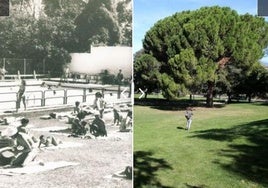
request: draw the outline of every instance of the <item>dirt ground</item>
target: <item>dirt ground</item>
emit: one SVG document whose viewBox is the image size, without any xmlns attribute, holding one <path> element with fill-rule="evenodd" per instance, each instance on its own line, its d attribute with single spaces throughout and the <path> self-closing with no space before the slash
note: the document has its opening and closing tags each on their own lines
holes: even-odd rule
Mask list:
<svg viewBox="0 0 268 188">
<path fill-rule="evenodd" d="M 0 188 L 19 188 L 23 187 L 32 188 L 86 188 L 90 187 L 97 188 L 128 188 L 132 187 L 132 181 L 123 178 L 113 177 L 112 175 L 117 172 L 124 170 L 126 166 L 132 165 L 132 132 L 119 132 L 118 126 L 111 125 L 112 121 L 111 115 L 105 114 L 104 117 L 108 125 L 106 126 L 108 137 L 101 138 L 85 139 L 70 137 L 68 137 L 66 133 L 52 133 L 38 128 L 42 128 L 55 126 L 56 127 L 62 126 L 64 129 L 70 125 L 63 121 L 57 119 L 41 120 L 40 116 L 49 114 L 49 112 L 38 112 L 40 113 L 21 114 L 30 119 L 31 133 L 38 138 L 41 134 L 48 135 L 52 135 L 63 142 L 73 142 L 83 144 L 79 147 L 64 148 L 53 150 L 47 150 L 39 151 L 36 159 L 34 160 L 44 162 L 44 166 L 46 162 L 59 161 L 79 162 L 79 165 L 65 167 L 40 173 L 19 175 L 10 176 L 4 175 L 0 175 Z M 1 125 L 1 129 L 3 129 L 4 125 Z"/>
</svg>

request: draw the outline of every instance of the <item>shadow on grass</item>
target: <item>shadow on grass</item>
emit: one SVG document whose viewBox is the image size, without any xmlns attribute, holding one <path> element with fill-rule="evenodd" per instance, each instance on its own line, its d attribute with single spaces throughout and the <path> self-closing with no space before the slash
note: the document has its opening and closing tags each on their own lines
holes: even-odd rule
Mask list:
<svg viewBox="0 0 268 188">
<path fill-rule="evenodd" d="M 250 122 L 250 123 L 239 125 L 229 129 L 212 129 L 201 131 L 196 131 L 194 137 L 198 137 L 204 139 L 210 139 L 220 141 L 226 141 L 231 142 L 228 147 L 231 149 L 227 149 L 219 151 L 219 155 L 232 158 L 234 163 L 228 164 L 224 164 L 220 161 L 215 161 L 215 163 L 221 165 L 225 170 L 231 171 L 240 175 L 249 180 L 263 185 L 268 186 L 268 129 L 268 119 L 263 120 Z M 247 139 L 249 142 L 249 144 L 237 144 L 232 142 L 235 139 L 243 138 L 242 137 Z"/>
<path fill-rule="evenodd" d="M 205 188 L 208 186 L 204 185 L 191 185 L 187 183 L 185 183 L 185 186 L 188 188 Z"/>
<path fill-rule="evenodd" d="M 177 129 L 180 130 L 185 130 L 185 127 L 179 127 L 178 125 Z"/>
<path fill-rule="evenodd" d="M 153 153 L 149 151 L 150 152 L 144 151 L 138 151 L 134 152 L 134 187 L 140 187 L 147 186 L 154 187 L 171 188 L 171 187 L 163 185 L 157 178 L 157 171 L 162 170 L 172 169 L 172 168 L 168 163 L 168 162 L 163 159 L 153 157 Z"/>
<path fill-rule="evenodd" d="M 49 130 L 49 132 L 54 133 L 60 133 L 71 134 L 72 132 L 73 131 L 69 128 L 65 128 L 67 129 L 53 130 Z"/>
<path fill-rule="evenodd" d="M 165 99 L 149 98 L 147 99 L 135 99 L 134 103 L 135 105 L 144 106 L 149 106 L 154 109 L 165 110 L 171 111 L 184 110 L 189 106 L 194 107 L 206 107 L 206 104 L 204 100 L 192 100 L 182 99 L 174 101 L 169 101 Z M 216 108 L 220 108 L 225 106 L 225 103 L 216 103 L 215 101 L 214 106 Z"/>
</svg>

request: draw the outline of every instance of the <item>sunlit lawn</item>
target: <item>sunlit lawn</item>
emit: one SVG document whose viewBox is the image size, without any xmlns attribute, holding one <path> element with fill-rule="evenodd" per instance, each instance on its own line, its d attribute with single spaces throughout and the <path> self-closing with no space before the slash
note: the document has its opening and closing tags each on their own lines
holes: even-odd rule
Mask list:
<svg viewBox="0 0 268 188">
<path fill-rule="evenodd" d="M 185 126 L 184 109 L 178 110 L 161 110 L 157 107 L 139 106 L 134 106 L 134 144 L 135 172 L 134 187 L 205 187 L 217 188 L 250 187 L 268 187 L 268 106 L 259 104 L 236 104 L 231 104 L 221 108 L 206 108 L 198 107 L 194 108 L 194 117 L 191 130 L 189 132 L 184 130 Z"/>
</svg>

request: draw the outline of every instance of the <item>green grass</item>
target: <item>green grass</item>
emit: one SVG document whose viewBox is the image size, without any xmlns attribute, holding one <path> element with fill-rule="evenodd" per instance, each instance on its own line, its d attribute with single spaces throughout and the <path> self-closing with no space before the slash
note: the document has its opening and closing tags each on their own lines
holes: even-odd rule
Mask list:
<svg viewBox="0 0 268 188">
<path fill-rule="evenodd" d="M 187 187 L 234 188 L 268 187 L 268 106 L 259 104 L 238 104 L 231 104 L 221 108 L 206 108 L 198 107 L 194 108 L 194 117 L 190 132 L 184 131 L 185 125 L 184 110 L 161 110 L 157 107 L 139 106 L 134 106 L 134 163 L 135 167 L 134 176 L 134 187 Z"/>
</svg>

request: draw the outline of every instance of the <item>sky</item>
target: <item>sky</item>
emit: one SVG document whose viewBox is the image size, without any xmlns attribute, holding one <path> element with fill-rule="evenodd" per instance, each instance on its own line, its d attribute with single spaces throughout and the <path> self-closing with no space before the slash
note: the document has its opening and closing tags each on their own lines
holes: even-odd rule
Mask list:
<svg viewBox="0 0 268 188">
<path fill-rule="evenodd" d="M 207 6 L 215 6 L 215 5 L 223 7 L 229 7 L 234 10 L 236 10 L 239 14 L 243 14 L 248 13 L 253 15 L 257 15 L 258 0 L 133 0 L 133 53 L 137 52 L 138 50 L 142 49 L 142 41 L 147 31 L 159 20 L 172 15 L 177 12 L 180 12 L 186 10 L 196 10 L 202 7 Z M 264 57 L 266 58 L 261 59 L 262 62 L 268 65 L 268 57 Z M 267 21 L 268 19 L 266 16 L 265 18 Z"/>
</svg>

